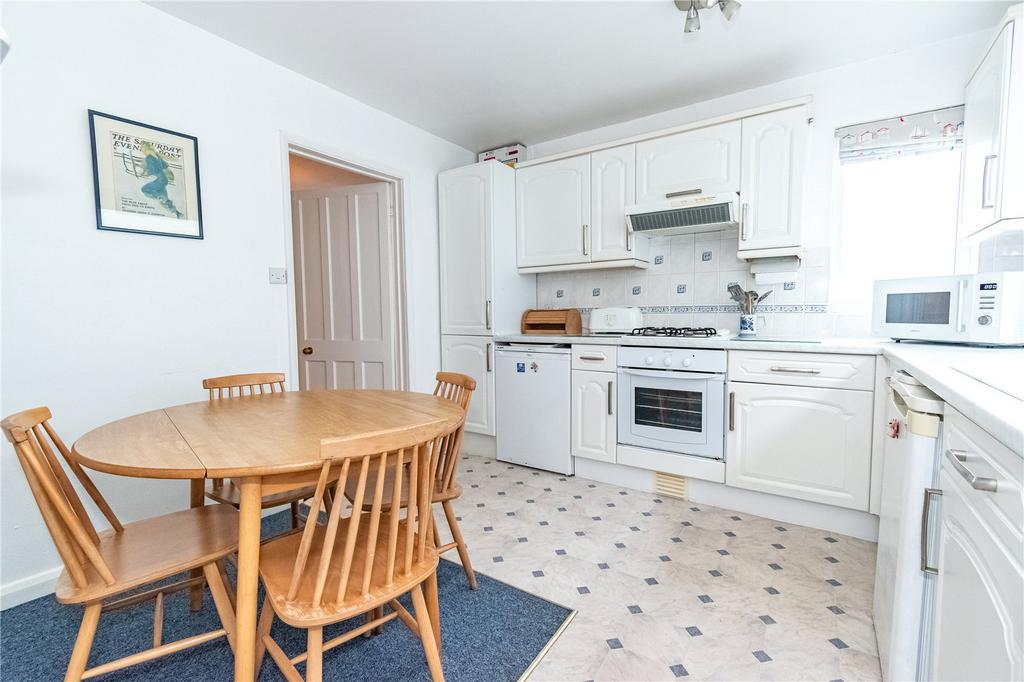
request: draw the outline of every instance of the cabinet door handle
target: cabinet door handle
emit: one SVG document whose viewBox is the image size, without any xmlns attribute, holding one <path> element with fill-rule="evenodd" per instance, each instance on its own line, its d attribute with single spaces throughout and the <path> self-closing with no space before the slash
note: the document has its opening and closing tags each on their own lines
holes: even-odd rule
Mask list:
<svg viewBox="0 0 1024 682">
<path fill-rule="evenodd" d="M 613 380 L 609 380 L 607 383 L 607 414 L 612 416 L 613 412 Z"/>
<path fill-rule="evenodd" d="M 816 375 L 821 373 L 821 370 L 816 368 L 798 368 L 779 366 L 771 366 L 769 371 L 780 373 L 788 373 L 803 374 Z"/>
<path fill-rule="evenodd" d="M 487 342 L 485 351 L 486 359 L 486 372 L 492 372 L 492 367 L 491 354 L 492 344 Z"/>
<path fill-rule="evenodd" d="M 684 196 L 696 195 L 702 193 L 702 189 L 698 188 L 694 189 L 691 189 L 667 193 L 665 194 L 665 198 L 668 199 Z"/>
<path fill-rule="evenodd" d="M 997 492 L 998 486 L 998 482 L 995 478 L 982 477 L 978 476 L 966 466 L 967 457 L 967 453 L 963 451 L 954 449 L 946 449 L 946 455 L 947 459 L 953 466 L 956 471 L 976 490 L 987 492 Z"/>
<path fill-rule="evenodd" d="M 485 304 L 485 317 L 486 329 L 490 330 L 492 327 L 492 301 L 488 299 Z"/>
<path fill-rule="evenodd" d="M 748 214 L 749 204 L 745 202 L 741 204 L 740 219 L 740 235 L 741 241 L 746 241 L 748 238 L 748 234 L 747 230 L 748 222 L 747 216 Z"/>
<path fill-rule="evenodd" d="M 626 232 L 626 238 L 625 236 L 626 244 L 626 248 L 627 252 L 632 251 L 633 249 L 633 234 L 630 227 L 628 219 L 625 226 Z"/>
<path fill-rule="evenodd" d="M 735 431 L 735 392 L 729 392 L 729 404 L 728 427 L 729 431 Z"/>
<path fill-rule="evenodd" d="M 991 165 L 997 160 L 997 155 L 989 155 L 984 158 L 983 165 L 982 181 L 981 202 L 981 209 L 994 208 L 994 199 L 989 196 L 991 173 Z"/>
<path fill-rule="evenodd" d="M 599 355 L 582 355 L 578 356 L 580 360 L 593 361 L 603 361 L 607 358 L 602 354 Z"/>
<path fill-rule="evenodd" d="M 938 573 L 938 569 L 929 565 L 928 560 L 930 512 L 933 498 L 937 496 L 942 497 L 942 490 L 927 487 L 924 491 L 924 503 L 922 512 L 921 527 L 920 554 L 920 571 L 934 575 Z"/>
<path fill-rule="evenodd" d="M 588 225 L 584 224 L 582 227 L 582 247 L 584 256 L 589 255 L 588 238 Z"/>
</svg>

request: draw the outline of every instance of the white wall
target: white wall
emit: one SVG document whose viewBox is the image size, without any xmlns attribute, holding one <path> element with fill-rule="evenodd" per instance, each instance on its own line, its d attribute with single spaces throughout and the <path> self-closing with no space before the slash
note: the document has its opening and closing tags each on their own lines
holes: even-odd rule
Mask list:
<svg viewBox="0 0 1024 682">
<path fill-rule="evenodd" d="M 805 190 L 802 231 L 815 266 L 830 266 L 835 273 L 835 252 L 840 247 L 838 229 L 834 216 L 834 131 L 840 127 L 962 103 L 965 84 L 992 36 L 988 30 L 863 62 L 787 80 L 681 108 L 531 145 L 527 149 L 530 159 L 602 143 L 808 95 L 813 98 Z M 816 334 L 847 336 L 868 333 L 867 319 L 859 315 L 846 315 L 840 310 L 830 311 L 828 319 L 817 313 L 806 315 L 801 328 L 798 320 L 788 320 L 786 326 L 769 332 L 799 335 L 801 330 L 812 330 Z M 546 292 L 567 284 L 569 291 L 588 292 L 601 284 L 595 279 L 604 273 L 541 276 L 538 285 L 540 305 L 559 303 L 544 298 Z M 622 294 L 624 300 L 599 305 L 630 304 L 628 294 Z M 617 293 L 624 289 L 617 279 L 610 288 Z M 718 324 L 735 323 L 734 314 Z M 696 320 L 690 322 L 715 324 L 715 320 Z M 626 277 L 622 274 L 609 273 L 611 279 Z M 672 323 L 672 319 L 658 319 L 654 323 Z M 657 305 L 674 305 L 669 299 Z M 713 303 L 717 301 L 693 301 L 693 303 Z"/>
<path fill-rule="evenodd" d="M 45 403 L 54 411 L 54 425 L 69 443 L 87 430 L 113 419 L 170 404 L 202 399 L 202 376 L 289 367 L 287 287 L 268 285 L 266 268 L 285 264 L 287 198 L 283 188 L 282 131 L 365 163 L 405 175 L 412 389 L 429 389 L 440 359 L 437 281 L 436 173 L 475 161 L 475 155 L 141 3 L 5 3 L 2 21 L 15 46 L 2 67 L 2 200 L 3 278 L 2 415 Z M 198 136 L 205 238 L 201 241 L 96 231 L 87 114 L 91 108 Z M 49 586 L 58 562 L 11 449 L 5 442 L 2 457 L 0 564 L 5 602 Z M 187 506 L 187 483 L 133 480 L 97 475 L 97 482 L 124 521 Z"/>
</svg>

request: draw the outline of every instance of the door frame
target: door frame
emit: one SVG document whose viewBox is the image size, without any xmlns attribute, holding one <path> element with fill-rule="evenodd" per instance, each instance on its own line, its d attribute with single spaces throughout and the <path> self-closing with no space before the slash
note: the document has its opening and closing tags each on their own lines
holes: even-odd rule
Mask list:
<svg viewBox="0 0 1024 682">
<path fill-rule="evenodd" d="M 288 386 L 290 390 L 299 390 L 298 338 L 294 260 L 294 235 L 292 217 L 291 182 L 288 155 L 295 154 L 314 161 L 360 174 L 387 184 L 389 201 L 394 210 L 388 224 L 393 252 L 389 254 L 392 265 L 392 309 L 389 313 L 393 327 L 392 350 L 396 390 L 407 390 L 410 382 L 408 354 L 408 330 L 409 326 L 405 258 L 405 221 L 407 196 L 404 190 L 407 173 L 350 153 L 332 149 L 325 145 L 281 131 L 281 151 L 284 221 L 285 268 L 292 275 L 286 278 L 287 295 L 289 367 Z"/>
</svg>

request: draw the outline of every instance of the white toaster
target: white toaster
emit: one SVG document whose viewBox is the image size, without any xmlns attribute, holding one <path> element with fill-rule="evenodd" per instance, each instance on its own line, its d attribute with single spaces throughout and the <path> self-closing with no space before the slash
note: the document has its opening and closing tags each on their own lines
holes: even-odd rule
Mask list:
<svg viewBox="0 0 1024 682">
<path fill-rule="evenodd" d="M 632 330 L 643 326 L 642 319 L 642 314 L 639 308 L 627 307 L 611 307 L 607 308 L 595 308 L 590 312 L 589 331 L 593 334 L 629 334 Z"/>
</svg>

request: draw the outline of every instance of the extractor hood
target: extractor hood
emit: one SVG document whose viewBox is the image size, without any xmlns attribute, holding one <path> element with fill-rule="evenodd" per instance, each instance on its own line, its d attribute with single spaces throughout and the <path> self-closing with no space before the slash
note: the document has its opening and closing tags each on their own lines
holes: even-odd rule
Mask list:
<svg viewBox="0 0 1024 682">
<path fill-rule="evenodd" d="M 737 192 L 713 195 L 690 194 L 676 198 L 669 194 L 664 201 L 628 206 L 625 210 L 630 229 L 636 234 L 659 235 L 676 235 L 715 231 L 737 226 L 739 217 L 739 196 Z"/>
</svg>

